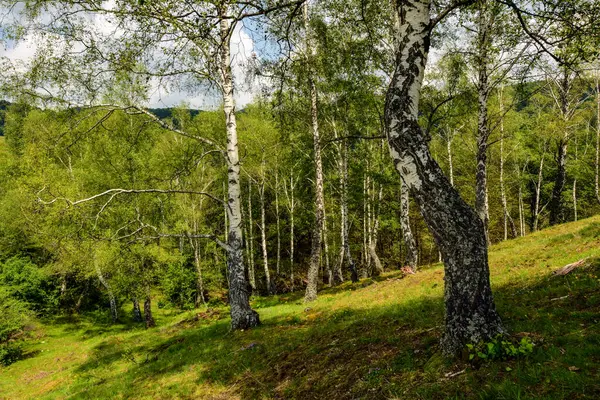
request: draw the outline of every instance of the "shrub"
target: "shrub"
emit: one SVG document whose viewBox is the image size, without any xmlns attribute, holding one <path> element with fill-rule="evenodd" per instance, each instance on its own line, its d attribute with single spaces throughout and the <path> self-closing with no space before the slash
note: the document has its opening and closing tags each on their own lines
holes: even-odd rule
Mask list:
<svg viewBox="0 0 600 400">
<path fill-rule="evenodd" d="M 29 319 L 30 312 L 25 303 L 14 298 L 4 288 L 0 288 L 0 364 L 8 365 L 18 360 L 22 354 L 22 350 L 19 341 L 25 326 Z"/>
<path fill-rule="evenodd" d="M 57 285 L 55 285 L 51 277 L 46 274 L 43 270 L 26 258 L 12 257 L 0 265 L 0 284 L 7 289 L 11 297 L 27 303 L 31 309 L 40 312 L 46 311 L 50 309 L 55 309 L 59 303 L 59 294 Z"/>
<path fill-rule="evenodd" d="M 477 344 L 467 344 L 467 352 L 469 361 L 486 360 L 505 360 L 524 357 L 533 352 L 534 344 L 529 338 L 524 337 L 518 342 L 513 342 L 506 338 L 501 336 L 495 338 L 488 342 L 481 342 Z"/>
<path fill-rule="evenodd" d="M 181 309 L 193 309 L 196 293 L 196 272 L 193 267 L 189 263 L 181 262 L 171 263 L 166 265 L 160 279 L 160 286 L 164 295 L 165 305 L 169 305 Z"/>
</svg>

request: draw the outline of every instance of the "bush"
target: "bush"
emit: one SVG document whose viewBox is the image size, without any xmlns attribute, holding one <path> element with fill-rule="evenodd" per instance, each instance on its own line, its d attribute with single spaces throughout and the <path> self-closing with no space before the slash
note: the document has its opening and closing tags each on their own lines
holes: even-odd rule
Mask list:
<svg viewBox="0 0 600 400">
<path fill-rule="evenodd" d="M 191 264 L 183 262 L 167 264 L 161 276 L 160 281 L 160 286 L 164 295 L 164 299 L 166 304 L 181 309 L 193 309 L 196 295 L 196 272 Z"/>
<path fill-rule="evenodd" d="M 20 345 L 11 343 L 6 343 L 4 344 L 0 344 L 0 364 L 7 366 L 21 359 L 23 355 L 23 351 Z"/>
<path fill-rule="evenodd" d="M 0 364 L 8 365 L 18 360 L 22 355 L 22 350 L 19 341 L 25 327 L 29 319 L 30 312 L 25 303 L 10 296 L 6 289 L 0 287 Z"/>
<path fill-rule="evenodd" d="M 27 303 L 31 309 L 40 312 L 55 309 L 59 303 L 59 294 L 57 285 L 55 285 L 51 277 L 27 258 L 12 257 L 0 265 L 0 285 L 6 288 L 11 296 L 16 299 Z"/>
</svg>

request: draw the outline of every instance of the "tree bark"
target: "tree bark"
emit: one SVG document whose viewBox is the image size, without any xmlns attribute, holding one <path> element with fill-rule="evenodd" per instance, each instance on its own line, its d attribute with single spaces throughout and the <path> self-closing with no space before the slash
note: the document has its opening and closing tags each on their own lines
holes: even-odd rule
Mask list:
<svg viewBox="0 0 600 400">
<path fill-rule="evenodd" d="M 110 309 L 112 321 L 114 323 L 116 323 L 118 319 L 118 310 L 115 296 L 108 282 L 103 275 L 101 269 L 96 260 L 94 260 L 96 272 L 98 278 L 100 282 L 105 288 L 107 291 L 109 298 Z"/>
<path fill-rule="evenodd" d="M 573 182 L 573 188 L 572 193 L 574 212 L 574 220 L 575 222 L 578 221 L 578 215 L 577 196 L 577 179 L 575 178 Z"/>
<path fill-rule="evenodd" d="M 251 291 L 245 271 L 243 260 L 243 247 L 241 205 L 240 167 L 235 109 L 234 91 L 231 67 L 230 44 L 231 34 L 234 30 L 231 24 L 231 19 L 227 18 L 227 5 L 223 5 L 221 9 L 220 30 L 221 45 L 220 50 L 220 69 L 223 98 L 223 109 L 226 121 L 227 143 L 228 191 L 228 208 L 229 232 L 227 246 L 227 261 L 230 280 L 229 291 L 229 298 L 232 330 L 247 329 L 260 324 L 258 313 L 251 309 L 249 300 Z"/>
<path fill-rule="evenodd" d="M 368 178 L 366 172 L 363 176 L 363 244 L 361 256 L 361 262 L 362 266 L 361 271 L 361 277 L 366 279 L 367 275 L 365 272 L 367 268 L 367 262 L 369 261 L 368 254 L 368 233 L 367 226 L 368 212 L 367 208 L 368 200 L 368 193 L 367 186 Z M 366 166 L 368 173 L 368 160 Z"/>
<path fill-rule="evenodd" d="M 454 169 L 453 164 L 452 149 L 453 133 L 449 132 L 448 134 L 447 141 L 447 152 L 449 168 L 449 175 L 450 183 L 453 187 L 454 185 Z"/>
<path fill-rule="evenodd" d="M 199 244 L 197 239 L 190 238 L 190 244 L 194 253 L 194 261 L 196 269 L 196 289 L 195 308 L 199 307 L 201 303 L 206 305 L 206 299 L 204 295 L 204 288 L 202 272 L 201 262 L 199 250 Z M 197 231 L 196 225 L 195 229 L 196 233 Z"/>
<path fill-rule="evenodd" d="M 254 252 L 253 218 L 252 215 L 252 183 L 250 177 L 248 180 L 248 232 L 249 234 L 247 250 L 248 251 L 249 267 L 248 271 L 249 273 L 249 282 L 251 287 L 253 291 L 256 291 L 255 265 Z"/>
<path fill-rule="evenodd" d="M 555 180 L 551 199 L 549 205 L 549 209 L 550 215 L 549 222 L 551 226 L 560 223 L 562 219 L 561 217 L 562 211 L 562 194 L 566 181 L 566 162 L 568 147 L 568 141 L 565 139 L 560 139 L 557 144 L 557 153 L 556 157 L 557 169 L 557 174 Z"/>
<path fill-rule="evenodd" d="M 597 112 L 596 119 L 597 117 L 596 132 L 596 136 L 595 169 L 595 191 L 596 199 L 600 205 L 600 73 L 597 74 L 596 81 L 596 92 Z"/>
<path fill-rule="evenodd" d="M 280 220 L 279 201 L 279 194 L 278 192 L 279 188 L 279 184 L 278 173 L 276 170 L 275 179 L 275 200 L 276 222 L 277 245 L 276 262 L 276 275 L 279 276 L 280 272 L 281 248 Z"/>
<path fill-rule="evenodd" d="M 291 290 L 294 291 L 294 243 L 295 239 L 294 234 L 294 226 L 295 202 L 294 191 L 296 183 L 294 181 L 293 171 L 290 175 L 290 186 L 288 191 L 286 182 L 284 180 L 284 189 L 287 200 L 288 208 L 290 215 L 290 252 L 289 250 L 290 258 L 290 276 Z"/>
<path fill-rule="evenodd" d="M 565 125 L 563 135 L 557 142 L 557 151 L 556 155 L 557 171 L 553 188 L 552 195 L 549 205 L 549 211 L 550 213 L 549 222 L 551 226 L 562 222 L 562 211 L 563 213 L 562 195 L 566 182 L 566 167 L 568 144 L 570 135 Z M 572 114 L 569 103 L 569 94 L 571 87 L 570 77 L 569 71 L 566 66 L 563 66 L 563 75 L 561 81 L 557 84 L 558 88 L 558 94 L 555 98 L 560 108 L 561 117 L 566 125 L 571 118 Z"/>
<path fill-rule="evenodd" d="M 504 126 L 503 121 L 501 121 L 500 130 L 501 130 L 500 145 L 500 182 L 501 200 L 503 209 L 504 229 L 504 240 L 508 240 L 508 226 L 510 225 L 511 230 L 513 237 L 517 237 L 517 230 L 514 221 L 509 212 L 506 194 L 504 175 L 504 165 L 505 161 L 504 154 Z M 501 103 L 501 113 L 503 112 Z"/>
<path fill-rule="evenodd" d="M 268 262 L 267 242 L 266 235 L 265 208 L 265 191 L 264 172 L 263 168 L 263 175 L 261 185 L 259 189 L 260 198 L 261 216 L 261 244 L 265 277 L 266 290 L 267 294 L 271 294 L 271 283 Z"/>
<path fill-rule="evenodd" d="M 141 312 L 138 298 L 135 295 L 132 300 L 133 307 L 132 314 L 132 318 L 134 322 L 142 322 L 143 320 L 142 314 Z"/>
<path fill-rule="evenodd" d="M 413 237 L 410 221 L 409 211 L 410 203 L 409 190 L 407 184 L 401 182 L 400 203 L 400 223 L 406 250 L 404 265 L 410 268 L 414 272 L 416 272 L 418 264 L 418 252 L 414 236 Z"/>
<path fill-rule="evenodd" d="M 383 186 L 380 185 L 378 193 L 377 211 L 373 211 L 373 217 L 371 237 L 369 249 L 369 254 L 372 261 L 375 269 L 373 274 L 379 275 L 383 273 L 384 269 L 379 257 L 378 256 L 376 250 L 378 238 L 379 221 L 379 217 L 382 199 L 383 190 Z M 375 206 L 372 207 L 375 208 Z"/>
<path fill-rule="evenodd" d="M 335 279 L 340 283 L 344 282 L 343 271 L 344 258 L 347 260 L 353 283 L 358 281 L 358 275 L 354 261 L 351 254 L 349 243 L 348 203 L 348 142 L 345 140 L 338 145 L 339 160 L 338 165 L 338 169 L 340 177 L 340 211 L 341 215 L 340 228 L 340 236 L 341 240 L 340 253 L 340 259 L 336 270 Z"/>
<path fill-rule="evenodd" d="M 151 305 L 151 299 L 149 291 L 149 288 L 147 288 L 147 294 L 144 301 L 144 317 L 146 328 L 151 328 L 156 326 L 156 324 L 152 314 Z"/>
<path fill-rule="evenodd" d="M 477 54 L 476 58 L 478 78 L 477 86 L 478 96 L 478 119 L 477 142 L 477 161 L 476 184 L 475 209 L 477 213 L 484 223 L 484 227 L 486 238 L 489 241 L 488 227 L 489 223 L 489 206 L 487 184 L 487 155 L 490 132 L 488 120 L 488 103 L 490 90 L 488 65 L 489 61 L 489 50 L 491 43 L 491 19 L 488 8 L 488 0 L 479 0 L 478 23 Z"/>
<path fill-rule="evenodd" d="M 327 229 L 327 215 L 325 211 L 323 222 L 322 233 L 323 231 L 323 240 L 324 250 L 323 248 L 325 259 L 325 269 L 324 280 L 327 285 L 333 286 L 333 271 L 331 267 L 329 256 L 329 251 Z"/>
<path fill-rule="evenodd" d="M 310 262 L 308 271 L 306 293 L 304 298 L 305 302 L 314 301 L 317 297 L 317 292 L 319 265 L 322 243 L 321 243 L 324 212 L 323 173 L 320 137 L 318 119 L 318 115 L 317 92 L 312 69 L 312 52 L 308 19 L 308 2 L 304 2 L 303 7 L 304 26 L 306 37 L 306 55 L 310 96 L 313 143 L 313 150 L 315 173 L 315 219 L 312 238 L 311 249 Z"/>
<path fill-rule="evenodd" d="M 543 172 L 546 150 L 546 144 L 544 144 L 544 151 L 541 156 L 538 174 L 538 178 L 536 187 L 535 200 L 534 208 L 532 217 L 533 221 L 533 230 L 534 232 L 538 230 L 539 218 L 540 212 L 541 192 L 541 188 L 543 180 Z"/>
<path fill-rule="evenodd" d="M 430 1 L 426 0 L 415 2 L 404 0 L 396 0 L 396 45 L 395 70 L 386 96 L 385 117 L 390 150 L 395 166 L 414 198 L 443 256 L 445 267 L 445 331 L 441 345 L 444 354 L 455 355 L 468 343 L 474 343 L 491 338 L 504 331 L 496 310 L 490 285 L 485 228 L 482 220 L 461 198 L 432 157 L 428 147 L 428 140 L 418 123 L 419 98 L 426 64 L 431 34 Z"/>
</svg>

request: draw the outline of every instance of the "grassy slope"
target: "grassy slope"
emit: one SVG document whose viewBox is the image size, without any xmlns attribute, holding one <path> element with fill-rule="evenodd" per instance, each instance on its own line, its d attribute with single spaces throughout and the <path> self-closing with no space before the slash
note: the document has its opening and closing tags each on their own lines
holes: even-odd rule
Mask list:
<svg viewBox="0 0 600 400">
<path fill-rule="evenodd" d="M 197 398 L 220 399 L 275 398 L 285 399 L 416 398 L 432 399 L 465 398 L 510 399 L 538 398 L 551 399 L 600 398 L 600 258 L 566 276 L 552 278 L 551 271 L 584 257 L 600 257 L 600 216 L 545 230 L 539 233 L 493 246 L 490 256 L 493 286 L 499 310 L 509 331 L 516 336 L 529 336 L 537 344 L 533 355 L 524 360 L 491 363 L 476 367 L 450 363 L 440 358 L 437 347 L 443 321 L 443 269 L 438 264 L 406 278 L 394 272 L 353 286 L 349 283 L 322 292 L 318 300 L 307 308 L 296 295 L 256 299 L 254 306 L 260 313 L 263 324 L 259 329 L 243 332 L 229 332 L 228 320 L 217 315 L 195 321 L 193 313 L 182 314 L 156 310 L 159 327 L 147 331 L 138 327 L 98 325 L 82 317 L 77 324 L 55 321 L 38 327 L 29 347 L 30 357 L 0 371 L 0 398 Z M 464 370 L 463 374 L 447 379 L 445 374 Z"/>
</svg>

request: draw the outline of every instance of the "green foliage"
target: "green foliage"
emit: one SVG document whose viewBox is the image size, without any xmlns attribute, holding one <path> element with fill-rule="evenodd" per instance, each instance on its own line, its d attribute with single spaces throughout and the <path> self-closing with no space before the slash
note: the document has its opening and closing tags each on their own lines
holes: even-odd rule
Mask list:
<svg viewBox="0 0 600 400">
<path fill-rule="evenodd" d="M 191 264 L 186 262 L 178 262 L 176 263 L 170 263 L 165 266 L 160 277 L 160 288 L 164 296 L 164 301 L 169 305 L 184 310 L 194 308 L 197 291 L 195 285 L 197 273 Z"/>
<path fill-rule="evenodd" d="M 22 333 L 29 319 L 30 312 L 25 303 L 12 297 L 5 288 L 0 287 L 0 364 L 8 365 L 18 360 L 22 355 L 22 348 L 19 342 L 19 337 Z"/>
<path fill-rule="evenodd" d="M 13 257 L 0 264 L 0 283 L 8 292 L 12 297 L 27 304 L 33 310 L 39 312 L 49 311 L 55 309 L 59 303 L 59 295 L 57 286 L 51 276 L 47 274 L 38 266 L 31 262 L 28 258 Z"/>
<path fill-rule="evenodd" d="M 19 344 L 5 343 L 0 343 L 0 364 L 7 366 L 17 361 L 22 358 L 23 354 L 23 349 Z"/>
<path fill-rule="evenodd" d="M 523 337 L 519 342 L 515 342 L 503 336 L 499 336 L 488 342 L 482 342 L 475 344 L 467 344 L 466 347 L 468 356 L 468 360 L 473 362 L 485 360 L 506 360 L 525 357 L 531 354 L 534 348 L 534 343 L 527 337 Z"/>
</svg>

